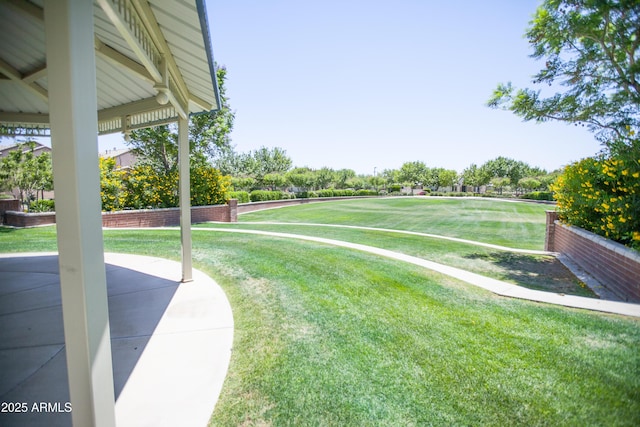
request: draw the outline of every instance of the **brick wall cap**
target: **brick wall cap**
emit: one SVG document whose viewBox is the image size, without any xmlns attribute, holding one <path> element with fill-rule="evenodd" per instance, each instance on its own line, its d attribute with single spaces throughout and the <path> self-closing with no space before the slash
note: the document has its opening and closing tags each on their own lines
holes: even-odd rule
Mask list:
<svg viewBox="0 0 640 427">
<path fill-rule="evenodd" d="M 555 224 L 567 229 L 580 236 L 619 254 L 636 262 L 640 263 L 640 253 L 633 249 L 627 247 L 621 244 L 588 231 L 581 228 L 564 224 L 559 221 L 555 221 Z"/>
<path fill-rule="evenodd" d="M 32 212 L 10 211 L 6 211 L 6 214 L 15 215 L 13 216 L 29 217 L 50 216 L 55 216 L 55 212 Z"/>
</svg>

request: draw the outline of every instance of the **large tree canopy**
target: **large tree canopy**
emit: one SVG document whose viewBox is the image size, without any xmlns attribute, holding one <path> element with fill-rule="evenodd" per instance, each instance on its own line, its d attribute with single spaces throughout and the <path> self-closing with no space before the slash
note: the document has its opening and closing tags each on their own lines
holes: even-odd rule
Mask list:
<svg viewBox="0 0 640 427">
<path fill-rule="evenodd" d="M 216 68 L 216 73 L 221 100 L 221 108 L 217 111 L 190 116 L 189 124 L 189 138 L 192 160 L 202 164 L 207 159 L 217 158 L 223 152 L 229 150 L 230 140 L 229 136 L 233 126 L 234 118 L 234 112 L 230 109 L 226 95 L 225 86 L 227 71 L 225 67 L 221 66 Z M 128 144 L 141 159 L 141 161 L 164 173 L 169 173 L 177 168 L 178 149 L 177 138 L 177 125 L 171 124 L 136 130 L 131 133 Z"/>
<path fill-rule="evenodd" d="M 512 111 L 526 121 L 533 120 L 540 122 L 556 120 L 588 126 L 609 149 L 619 142 L 628 147 L 634 144 L 634 136 L 640 126 L 640 2 L 636 0 L 545 0 L 535 14 L 525 34 L 533 48 L 533 57 L 544 61 L 544 68 L 534 76 L 533 84 L 562 85 L 567 90 L 547 97 L 542 96 L 540 90 L 514 88 L 511 83 L 499 84 L 487 105 L 493 107 L 500 107 Z"/>
</svg>

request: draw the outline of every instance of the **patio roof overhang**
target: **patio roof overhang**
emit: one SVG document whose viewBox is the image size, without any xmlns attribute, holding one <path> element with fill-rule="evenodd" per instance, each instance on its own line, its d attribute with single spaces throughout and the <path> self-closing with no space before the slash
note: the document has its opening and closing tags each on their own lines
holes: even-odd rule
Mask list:
<svg viewBox="0 0 640 427">
<path fill-rule="evenodd" d="M 120 132 L 126 133 L 135 129 L 174 122 L 191 114 L 218 110 L 220 104 L 204 1 L 148 0 L 95 0 L 93 8 L 98 124 L 98 134 L 106 134 Z M 49 83 L 46 56 L 43 0 L 3 0 L 0 4 L 0 18 L 3 23 L 3 41 L 0 45 L 0 135 L 49 136 Z"/>
<path fill-rule="evenodd" d="M 179 193 L 183 282 L 192 280 L 191 256 L 188 115 L 217 110 L 220 104 L 210 43 L 204 0 L 1 0 L 0 19 L 3 25 L 0 47 L 0 135 L 51 136 L 56 208 L 56 220 L 65 344 L 73 424 L 79 426 L 114 426 L 116 422 L 101 213 L 97 137 L 99 133 L 128 132 L 134 129 L 177 121 L 179 153 Z"/>
</svg>

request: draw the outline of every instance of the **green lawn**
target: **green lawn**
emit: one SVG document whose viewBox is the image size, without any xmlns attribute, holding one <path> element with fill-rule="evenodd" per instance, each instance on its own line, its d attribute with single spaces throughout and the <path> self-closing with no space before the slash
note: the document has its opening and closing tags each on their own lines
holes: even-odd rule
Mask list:
<svg viewBox="0 0 640 427">
<path fill-rule="evenodd" d="M 425 269 L 360 252 L 309 242 L 263 236 L 195 231 L 193 249 L 195 266 L 215 278 L 225 290 L 234 310 L 235 336 L 230 370 L 211 422 L 212 426 L 263 425 L 355 426 L 402 425 L 575 425 L 635 426 L 640 424 L 640 320 L 504 298 Z M 141 253 L 179 260 L 179 230 L 109 230 L 104 232 L 106 251 Z M 0 252 L 55 250 L 55 228 L 49 227 L 25 230 L 0 229 Z"/>
<path fill-rule="evenodd" d="M 412 231 L 461 238 L 517 248 L 542 250 L 544 245 L 545 225 L 545 211 L 554 208 L 550 205 L 521 202 L 513 202 L 485 199 L 469 199 L 465 198 L 447 199 L 432 197 L 397 198 L 391 197 L 382 199 L 360 199 L 327 203 L 314 203 L 255 212 L 239 215 L 239 222 L 269 221 L 303 223 L 339 224 Z"/>
<path fill-rule="evenodd" d="M 241 215 L 237 224 L 202 224 L 197 227 L 212 228 L 240 228 L 315 236 L 351 242 L 391 250 L 462 269 L 533 289 L 576 295 L 594 297 L 593 293 L 552 256 L 520 254 L 435 238 L 382 231 L 303 225 L 299 223 L 357 225 L 351 217 L 356 217 L 362 226 L 423 232 L 505 245 L 515 248 L 530 249 L 542 249 L 544 241 L 545 212 L 550 206 L 522 202 L 518 203 L 481 199 L 444 199 L 434 198 L 411 198 L 365 199 L 326 203 L 317 203 L 255 212 Z M 400 227 L 394 222 L 399 216 L 412 219 L 415 223 L 403 222 Z M 258 224 L 257 221 L 276 221 L 284 224 Z M 447 212 L 446 218 L 441 218 L 443 209 Z M 447 227 L 447 223 L 456 225 Z"/>
</svg>

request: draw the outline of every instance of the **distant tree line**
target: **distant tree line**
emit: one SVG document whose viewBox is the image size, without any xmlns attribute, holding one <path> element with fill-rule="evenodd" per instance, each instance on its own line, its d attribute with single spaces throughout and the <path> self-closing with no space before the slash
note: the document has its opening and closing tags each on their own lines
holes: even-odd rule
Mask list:
<svg viewBox="0 0 640 427">
<path fill-rule="evenodd" d="M 461 173 L 454 170 L 440 167 L 429 167 L 422 161 L 405 162 L 399 169 L 385 169 L 379 173 L 369 174 L 357 174 L 353 169 L 341 169 L 337 170 L 327 167 L 316 169 L 305 167 L 293 167 L 293 162 L 284 149 L 278 147 L 272 148 L 262 147 L 257 150 L 244 153 L 236 153 L 230 150 L 213 163 L 225 175 L 231 175 L 233 189 L 250 192 L 256 190 L 278 190 L 315 191 L 328 189 L 381 190 L 392 192 L 408 189 L 419 188 L 431 191 L 449 191 L 466 186 L 468 190 L 478 192 L 481 186 L 489 186 L 500 195 L 507 189 L 517 193 L 536 191 L 547 191 L 559 172 L 551 173 L 523 162 L 504 157 L 498 157 L 479 166 L 472 164 Z"/>
</svg>

